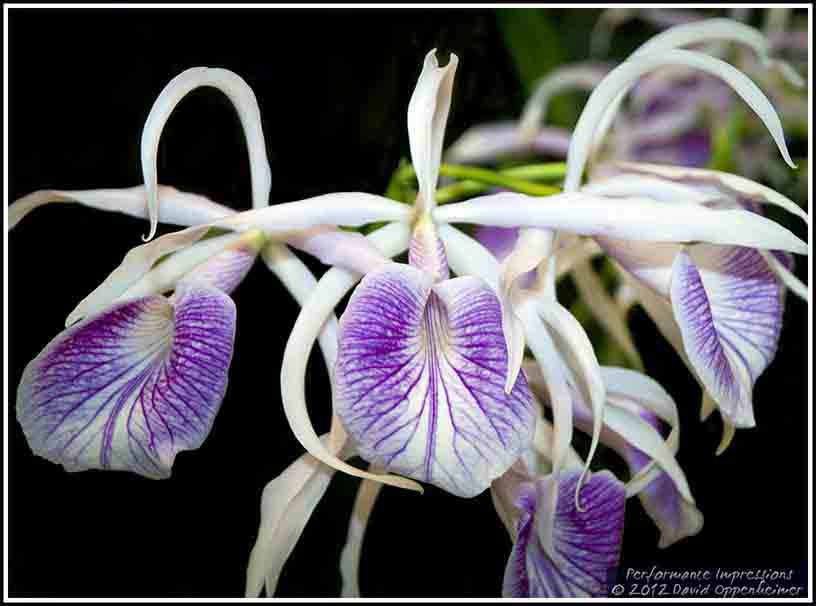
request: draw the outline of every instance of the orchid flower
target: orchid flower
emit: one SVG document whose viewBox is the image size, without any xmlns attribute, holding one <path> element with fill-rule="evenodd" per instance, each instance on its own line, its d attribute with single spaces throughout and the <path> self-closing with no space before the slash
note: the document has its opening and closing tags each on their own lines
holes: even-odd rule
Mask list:
<svg viewBox="0 0 816 606">
<path fill-rule="evenodd" d="M 660 313 L 669 318 L 658 323 L 687 362 L 730 425 L 752 427 L 751 392 L 753 383 L 774 356 L 781 320 L 780 281 L 802 295 L 806 291 L 781 260 L 766 251 L 775 247 L 758 244 L 735 247 L 711 240 L 690 246 L 675 244 L 647 244 L 599 236 L 594 239 L 631 274 L 651 287 L 663 300 L 646 307 L 653 316 Z M 611 72 L 593 92 L 573 134 L 563 195 L 601 195 L 620 212 L 626 212 L 621 202 L 633 196 L 646 196 L 682 213 L 714 208 L 727 209 L 744 208 L 743 199 L 780 206 L 808 221 L 806 213 L 788 199 L 760 185 L 732 175 L 709 171 L 629 164 L 613 178 L 592 181 L 580 188 L 582 168 L 609 119 L 609 112 L 640 76 L 664 64 L 695 68 L 723 79 L 751 106 L 770 131 L 785 160 L 791 165 L 779 118 L 764 94 L 744 75 L 726 63 L 703 54 L 679 50 L 669 50 L 662 53 L 640 52 Z M 545 241 L 552 236 L 522 229 L 515 248 L 505 263 L 505 280 L 509 283 L 548 256 Z M 710 24 L 684 26 L 678 41 L 685 43 L 710 35 Z M 655 309 L 660 305 L 673 307 L 673 313 Z M 601 165 L 592 174 L 610 173 Z M 682 183 L 686 187 L 682 196 L 676 187 Z M 677 175 L 688 176 L 684 182 Z"/>
<path fill-rule="evenodd" d="M 505 570 L 502 589 L 502 597 L 601 597 L 606 595 L 611 575 L 618 565 L 623 535 L 625 487 L 610 471 L 593 472 L 581 490 L 581 508 L 571 498 L 579 481 L 583 463 L 577 454 L 571 453 L 567 469 L 559 474 L 553 473 L 547 453 L 551 450 L 552 428 L 541 418 L 536 448 L 530 450 L 510 469 L 493 483 L 490 491 L 497 511 L 513 541 L 513 546 Z"/>
</svg>

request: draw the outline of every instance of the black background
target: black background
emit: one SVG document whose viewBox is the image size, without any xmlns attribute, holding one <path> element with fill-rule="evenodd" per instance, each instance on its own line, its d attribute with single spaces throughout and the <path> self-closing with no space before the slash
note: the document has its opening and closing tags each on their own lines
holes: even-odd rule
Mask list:
<svg viewBox="0 0 816 606">
<path fill-rule="evenodd" d="M 334 191 L 382 192 L 394 167 L 408 151 L 405 111 L 425 53 L 434 47 L 460 56 L 447 142 L 473 123 L 518 115 L 523 93 L 491 12 L 471 10 L 155 11 L 13 11 L 9 22 L 9 195 L 12 200 L 34 189 L 120 187 L 140 184 L 138 141 L 150 105 L 168 80 L 189 66 L 221 66 L 237 72 L 254 88 L 262 111 L 273 177 L 272 201 L 286 201 Z M 288 428 L 281 408 L 278 373 L 284 344 L 299 308 L 260 264 L 234 293 L 240 319 L 229 389 L 213 430 L 201 449 L 178 456 L 171 480 L 153 481 L 121 473 L 71 473 L 32 455 L 14 418 L 13 399 L 23 368 L 62 327 L 67 313 L 106 276 L 145 232 L 145 222 L 69 205 L 57 205 L 32 213 L 9 236 L 9 538 L 9 592 L 15 596 L 239 596 L 243 592 L 246 561 L 258 529 L 260 490 L 303 451 Z M 666 386 L 681 408 L 683 435 L 679 457 L 706 520 L 702 534 L 662 551 L 656 548 L 657 532 L 636 500 L 629 500 L 621 566 L 805 567 L 807 527 L 807 305 L 789 296 L 779 353 L 754 390 L 758 428 L 739 432 L 731 449 L 715 458 L 720 422 L 698 423 L 699 389 L 643 312 L 636 310 L 632 323 L 649 372 Z M 363 552 L 361 587 L 364 596 L 498 596 L 510 543 L 485 493 L 471 500 L 456 499 L 431 487 L 422 495 L 385 488 L 371 520 Z M 209 88 L 185 98 L 167 124 L 159 156 L 160 182 L 208 195 L 235 208 L 247 208 L 250 195 L 248 162 L 238 121 L 225 98 Z M 358 480 L 337 476 L 281 575 L 278 596 L 338 596 L 338 560 Z M 307 395 L 319 433 L 329 425 L 329 387 L 318 357 L 310 365 Z M 584 56 L 594 11 L 554 11 L 580 57 Z M 806 260 L 799 259 L 797 274 L 806 276 Z"/>
</svg>

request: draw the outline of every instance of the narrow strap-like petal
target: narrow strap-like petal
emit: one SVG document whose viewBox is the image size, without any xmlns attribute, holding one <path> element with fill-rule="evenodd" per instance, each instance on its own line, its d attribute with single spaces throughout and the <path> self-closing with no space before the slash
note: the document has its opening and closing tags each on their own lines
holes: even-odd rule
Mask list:
<svg viewBox="0 0 816 606">
<path fill-rule="evenodd" d="M 360 597 L 359 578 L 360 559 L 363 542 L 370 517 L 377 499 L 384 484 L 365 479 L 360 482 L 353 507 L 345 544 L 341 553 L 340 562 L 340 569 L 342 581 L 341 597 Z M 369 469 L 374 473 L 382 473 L 376 469 Z"/>
<path fill-rule="evenodd" d="M 325 493 L 334 474 L 334 469 L 321 463 L 309 454 L 304 454 L 264 487 L 261 502 L 261 520 L 257 538 L 248 562 L 245 597 L 258 597 L 265 587 L 266 597 L 273 597 L 284 565 L 295 547 L 313 512 Z M 333 431 L 321 438 L 329 450 L 344 458 L 352 453 L 343 450 L 346 440 Z"/>
<path fill-rule="evenodd" d="M 235 308 L 231 298 L 214 288 L 189 282 L 178 289 L 174 306 L 161 296 L 150 296 L 121 303 L 61 333 L 26 367 L 17 394 L 17 415 L 31 448 L 36 453 L 73 471 L 95 468 L 132 471 L 151 478 L 168 477 L 177 452 L 197 448 L 207 436 L 226 389 L 228 368 L 231 360 L 235 328 Z"/>
<path fill-rule="evenodd" d="M 617 198 L 612 204 L 608 198 L 580 192 L 558 194 L 542 199 L 515 193 L 498 193 L 438 207 L 433 214 L 436 222 L 465 223 L 511 227 L 526 226 L 565 231 L 583 235 L 603 236 L 622 239 L 667 242 L 691 242 L 695 241 L 782 250 L 799 254 L 808 254 L 809 246 L 784 227 L 755 213 L 738 209 L 715 209 L 700 205 L 665 204 L 651 199 L 635 197 Z"/>
<path fill-rule="evenodd" d="M 645 53 L 629 59 L 614 69 L 592 93 L 574 129 L 567 161 L 568 168 L 564 183 L 564 191 L 570 192 L 578 189 L 587 159 L 595 143 L 598 128 L 610 119 L 607 113 L 609 106 L 621 93 L 629 90 L 639 78 L 653 70 L 665 66 L 686 66 L 701 70 L 726 81 L 748 104 L 767 127 L 785 160 L 790 166 L 794 166 L 785 143 L 782 124 L 773 106 L 764 94 L 750 79 L 737 69 L 722 61 L 701 53 L 672 49 L 663 51 Z"/>
<path fill-rule="evenodd" d="M 141 159 L 151 225 L 148 240 L 155 235 L 159 209 L 159 199 L 157 193 L 157 157 L 159 140 L 166 121 L 182 98 L 194 89 L 206 86 L 217 88 L 227 96 L 235 107 L 246 137 L 250 160 L 252 179 L 253 208 L 264 207 L 268 202 L 271 180 L 271 173 L 267 157 L 259 108 L 254 94 L 248 84 L 239 76 L 228 70 L 217 68 L 197 67 L 188 69 L 171 80 L 155 101 L 144 126 L 141 142 Z"/>
<path fill-rule="evenodd" d="M 589 262 L 583 262 L 575 266 L 570 273 L 580 298 L 587 306 L 593 315 L 627 356 L 632 364 L 639 369 L 643 369 L 643 362 L 633 340 L 632 335 L 626 320 L 626 310 L 621 308 L 612 297 L 608 295 L 600 278 L 594 270 Z"/>
<path fill-rule="evenodd" d="M 22 197 L 11 204 L 8 209 L 8 230 L 10 230 L 31 211 L 44 205 L 52 203 L 75 203 L 95 209 L 121 213 L 139 218 L 148 218 L 146 190 L 143 186 L 127 188 L 70 191 L 54 190 L 39 190 Z M 204 196 L 180 191 L 170 186 L 158 185 L 158 196 L 161 203 L 158 213 L 158 222 L 184 226 L 207 223 L 232 214 L 233 210 L 212 201 Z"/>
</svg>

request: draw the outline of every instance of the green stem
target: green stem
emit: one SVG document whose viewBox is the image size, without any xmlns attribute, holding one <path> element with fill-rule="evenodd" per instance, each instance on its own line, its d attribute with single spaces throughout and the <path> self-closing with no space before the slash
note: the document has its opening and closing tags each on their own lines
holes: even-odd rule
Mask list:
<svg viewBox="0 0 816 606">
<path fill-rule="evenodd" d="M 443 203 L 484 192 L 493 187 L 499 187 L 534 196 L 545 196 L 557 193 L 561 190 L 554 186 L 531 182 L 536 180 L 555 181 L 562 179 L 566 171 L 565 162 L 537 164 L 514 167 L 499 171 L 476 167 L 446 164 L 440 165 L 440 175 L 462 180 L 457 183 L 438 189 L 437 202 Z M 388 190 L 394 198 L 401 185 L 414 180 L 416 176 L 413 166 L 407 163 L 400 166 L 394 174 L 389 184 Z"/>
</svg>

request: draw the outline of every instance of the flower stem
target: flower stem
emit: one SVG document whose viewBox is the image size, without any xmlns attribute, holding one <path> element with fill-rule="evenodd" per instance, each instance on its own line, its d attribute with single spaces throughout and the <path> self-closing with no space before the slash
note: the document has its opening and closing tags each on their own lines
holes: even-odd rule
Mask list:
<svg viewBox="0 0 816 606">
<path fill-rule="evenodd" d="M 462 180 L 451 185 L 441 188 L 437 192 L 437 202 L 441 204 L 488 191 L 492 187 L 498 187 L 534 196 L 545 196 L 558 193 L 560 188 L 550 185 L 537 183 L 533 181 L 556 181 L 564 177 L 566 166 L 563 162 L 519 166 L 497 171 L 479 167 L 445 164 L 440 165 L 440 175 Z M 403 185 L 415 179 L 415 173 L 412 165 L 404 163 L 395 172 L 389 184 L 386 196 L 396 199 Z"/>
</svg>

